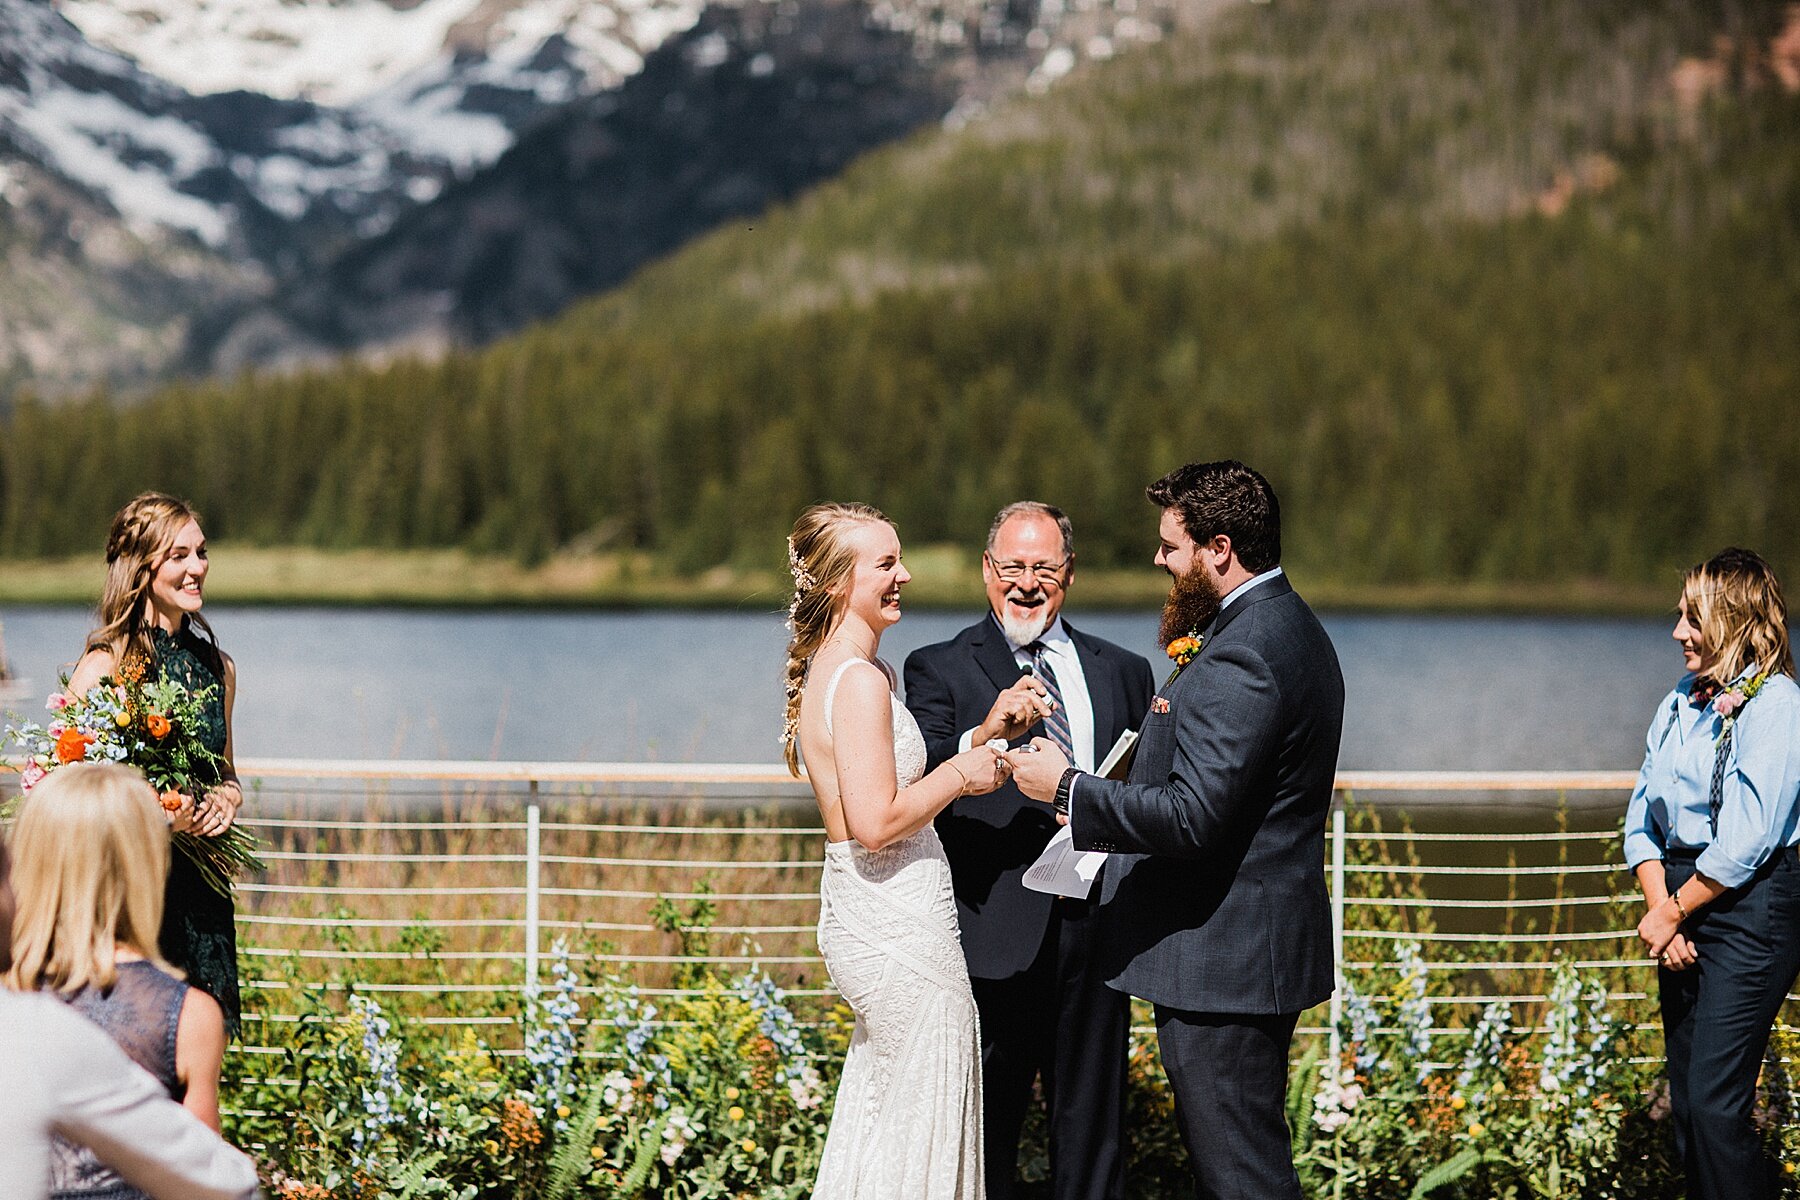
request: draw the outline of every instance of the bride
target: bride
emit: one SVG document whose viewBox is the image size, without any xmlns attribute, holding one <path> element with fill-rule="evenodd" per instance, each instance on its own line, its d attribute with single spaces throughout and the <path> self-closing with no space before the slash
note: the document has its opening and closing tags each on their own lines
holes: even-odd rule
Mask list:
<svg viewBox="0 0 1800 1200">
<path fill-rule="evenodd" d="M 956 797 L 993 791 L 1006 779 L 1006 761 L 984 745 L 956 755 L 926 776 L 924 744 L 916 722 L 893 694 L 893 672 L 875 656 L 882 632 L 900 619 L 899 590 L 909 579 L 895 530 L 880 512 L 865 505 L 827 504 L 806 509 L 790 537 L 790 563 L 795 579 L 787 673 L 786 758 L 796 776 L 802 754 L 828 835 L 817 937 L 834 985 L 854 1010 L 856 1021 L 815 1188 L 814 1200 L 979 1200 L 983 1193 L 979 1043 L 976 1014 L 958 934 L 949 869 L 931 819 Z"/>
</svg>

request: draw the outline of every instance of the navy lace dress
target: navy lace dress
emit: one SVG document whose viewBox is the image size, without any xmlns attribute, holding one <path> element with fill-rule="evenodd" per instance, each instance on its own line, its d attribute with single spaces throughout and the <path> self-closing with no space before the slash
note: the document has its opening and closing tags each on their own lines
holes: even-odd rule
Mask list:
<svg viewBox="0 0 1800 1200">
<path fill-rule="evenodd" d="M 174 852 L 165 895 L 165 911 L 159 939 L 162 956 L 185 973 L 188 983 L 214 996 L 223 1010 L 229 1037 L 237 1037 L 241 1012 L 238 980 L 234 904 L 209 886 L 185 854 Z M 154 632 L 153 668 L 157 681 L 173 681 L 194 694 L 210 688 L 205 701 L 201 738 L 214 753 L 224 754 L 227 733 L 222 658 L 217 647 L 184 625 L 176 635 L 159 629 Z M 215 778 L 194 781 L 202 787 L 220 782 Z"/>
<path fill-rule="evenodd" d="M 137 1064 L 145 1069 L 179 1102 L 184 1092 L 176 1074 L 176 1043 L 180 1014 L 189 987 L 147 962 L 119 962 L 114 986 L 104 991 L 89 987 L 63 1000 L 107 1033 Z M 148 1200 L 144 1193 L 131 1186 L 99 1161 L 88 1148 L 58 1138 L 53 1144 L 51 1160 L 51 1200 Z"/>
</svg>

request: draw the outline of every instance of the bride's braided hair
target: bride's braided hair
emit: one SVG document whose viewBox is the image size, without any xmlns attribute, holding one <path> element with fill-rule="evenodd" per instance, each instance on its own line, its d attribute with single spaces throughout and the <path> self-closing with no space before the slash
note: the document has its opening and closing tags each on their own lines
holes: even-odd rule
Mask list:
<svg viewBox="0 0 1800 1200">
<path fill-rule="evenodd" d="M 846 585 L 855 567 L 856 551 L 845 536 L 856 526 L 870 522 L 888 522 L 884 514 L 871 506 L 858 503 L 828 503 L 811 506 L 800 515 L 788 540 L 789 565 L 795 584 L 787 622 L 791 632 L 786 669 L 786 704 L 784 730 L 781 739 L 790 773 L 799 776 L 798 728 L 801 697 L 811 659 L 826 640 L 840 615 Z"/>
</svg>

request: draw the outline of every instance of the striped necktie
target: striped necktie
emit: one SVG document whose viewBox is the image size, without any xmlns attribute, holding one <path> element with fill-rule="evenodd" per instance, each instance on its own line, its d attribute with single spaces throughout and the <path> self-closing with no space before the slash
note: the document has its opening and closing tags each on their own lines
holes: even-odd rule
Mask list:
<svg viewBox="0 0 1800 1200">
<path fill-rule="evenodd" d="M 1045 731 L 1072 764 L 1074 755 L 1070 724 L 1057 678 L 1050 664 L 1047 649 L 1041 641 L 1034 641 L 1023 648 L 1031 655 L 1034 674 L 1045 686 L 1053 706 L 1052 712 L 1044 719 Z"/>
</svg>

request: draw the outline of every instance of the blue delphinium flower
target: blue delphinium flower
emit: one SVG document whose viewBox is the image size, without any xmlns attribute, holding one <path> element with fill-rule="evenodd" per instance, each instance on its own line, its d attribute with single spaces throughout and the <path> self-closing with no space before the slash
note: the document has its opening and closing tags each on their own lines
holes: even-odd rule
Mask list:
<svg viewBox="0 0 1800 1200">
<path fill-rule="evenodd" d="M 1578 1070 L 1580 1017 L 1578 1006 L 1581 992 L 1579 978 L 1573 966 L 1566 961 L 1557 965 L 1544 1016 L 1546 1033 L 1539 1077 L 1539 1089 L 1545 1093 L 1563 1093 L 1570 1089 L 1571 1080 Z"/>
<path fill-rule="evenodd" d="M 1396 961 L 1400 967 L 1399 1000 L 1397 1020 L 1404 1038 L 1405 1050 L 1414 1061 L 1418 1080 L 1422 1081 L 1429 1072 L 1428 1064 L 1431 1054 L 1433 1019 L 1427 995 L 1427 971 L 1419 943 L 1407 940 L 1396 947 Z"/>
<path fill-rule="evenodd" d="M 1343 1021 L 1349 1026 L 1346 1044 L 1353 1049 L 1356 1070 L 1365 1076 L 1377 1068 L 1385 1065 L 1374 1042 L 1373 1031 L 1377 1023 L 1375 1011 L 1370 1002 L 1347 977 L 1342 986 L 1343 999 L 1342 1006 Z"/>
<path fill-rule="evenodd" d="M 1456 1082 L 1457 1089 L 1471 1104 L 1483 1104 L 1488 1096 L 1487 1088 L 1475 1086 L 1484 1069 L 1501 1061 L 1512 1031 L 1512 1005 L 1506 1001 L 1494 1001 L 1487 1005 L 1471 1034 Z"/>
<path fill-rule="evenodd" d="M 365 1084 L 359 1090 L 365 1118 L 352 1129 L 352 1141 L 359 1160 L 365 1167 L 372 1165 L 375 1146 L 387 1129 L 405 1120 L 402 1110 L 404 1095 L 399 1073 L 400 1042 L 391 1036 L 391 1027 L 378 1003 L 362 996 L 352 995 L 349 1000 L 350 1009 L 361 1032 L 360 1044 L 363 1056 Z"/>
<path fill-rule="evenodd" d="M 569 949 L 565 939 L 556 939 L 550 957 L 551 984 L 548 988 L 535 981 L 526 988 L 524 1055 L 533 1075 L 534 1093 L 558 1134 L 567 1130 L 567 1120 L 556 1115 L 574 1093 L 574 1065 L 578 1046 L 574 1020 L 580 1014 L 575 992 L 579 983 L 569 963 Z"/>
<path fill-rule="evenodd" d="M 746 973 L 733 981 L 731 987 L 732 994 L 750 1005 L 758 1015 L 759 1032 L 775 1046 L 783 1061 L 775 1074 L 776 1083 L 800 1078 L 806 1061 L 806 1052 L 799 1025 L 792 1012 L 785 1004 L 785 994 L 764 971 L 757 970 Z"/>
</svg>

